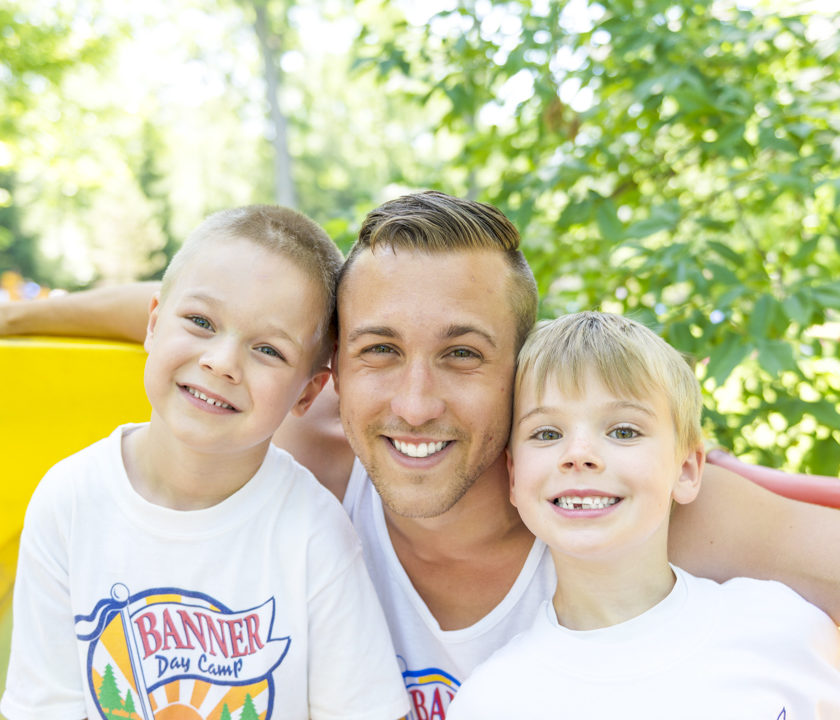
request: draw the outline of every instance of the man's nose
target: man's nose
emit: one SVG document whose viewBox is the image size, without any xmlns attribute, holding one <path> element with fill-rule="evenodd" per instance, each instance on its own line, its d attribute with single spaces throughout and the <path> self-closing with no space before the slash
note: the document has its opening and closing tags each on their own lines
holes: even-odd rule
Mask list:
<svg viewBox="0 0 840 720">
<path fill-rule="evenodd" d="M 436 419 L 442 415 L 445 409 L 445 403 L 441 396 L 433 371 L 427 364 L 421 361 L 411 363 L 406 366 L 391 400 L 391 410 L 410 425 L 418 427 L 431 420 Z"/>
</svg>

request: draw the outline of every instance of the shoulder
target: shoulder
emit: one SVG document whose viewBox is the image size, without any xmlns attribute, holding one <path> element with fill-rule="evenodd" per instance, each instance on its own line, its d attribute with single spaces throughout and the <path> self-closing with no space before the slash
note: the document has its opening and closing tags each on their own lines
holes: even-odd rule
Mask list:
<svg viewBox="0 0 840 720">
<path fill-rule="evenodd" d="M 722 618 L 727 620 L 736 633 L 735 627 L 760 637 L 769 642 L 791 642 L 795 645 L 821 638 L 819 644 L 827 642 L 840 648 L 840 636 L 836 625 L 828 615 L 785 584 L 774 580 L 764 580 L 742 577 L 734 578 L 721 583 L 685 573 L 691 590 L 707 609 L 716 606 Z"/>
<path fill-rule="evenodd" d="M 309 469 L 300 464 L 289 452 L 272 445 L 268 452 L 267 461 L 271 474 L 283 478 L 282 486 L 287 488 L 282 501 L 284 516 L 305 524 L 308 529 L 307 535 L 325 535 L 332 538 L 341 537 L 355 544 L 358 540 L 349 518 L 341 503 L 334 494 L 320 483 Z"/>
<path fill-rule="evenodd" d="M 111 435 L 96 442 L 61 460 L 50 468 L 35 488 L 27 510 L 27 518 L 50 508 L 64 512 L 75 506 L 80 496 L 99 493 L 113 473 L 122 471 L 122 461 L 120 451 L 120 441 L 124 426 L 120 426 Z"/>
</svg>

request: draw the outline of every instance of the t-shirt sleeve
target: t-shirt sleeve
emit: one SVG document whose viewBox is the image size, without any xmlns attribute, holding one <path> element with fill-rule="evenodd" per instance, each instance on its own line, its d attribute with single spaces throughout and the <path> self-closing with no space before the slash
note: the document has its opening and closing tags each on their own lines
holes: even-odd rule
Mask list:
<svg viewBox="0 0 840 720">
<path fill-rule="evenodd" d="M 74 719 L 86 718 L 85 700 L 69 593 L 66 542 L 62 536 L 67 526 L 68 499 L 61 487 L 69 482 L 59 468 L 53 468 L 39 484 L 27 509 L 20 544 L 19 558 L 14 590 L 11 652 L 5 690 L 0 709 L 9 720 L 41 720 L 48 717 Z"/>
<path fill-rule="evenodd" d="M 319 556 L 331 546 L 330 556 L 335 557 L 337 545 L 344 548 L 338 555 L 341 559 L 328 581 L 315 589 L 309 599 L 309 647 L 310 717 L 315 720 L 396 720 L 409 712 L 408 699 L 382 609 L 366 569 L 357 536 L 345 514 L 341 511 L 330 518 L 330 528 L 313 542 L 309 563 L 324 561 Z"/>
</svg>

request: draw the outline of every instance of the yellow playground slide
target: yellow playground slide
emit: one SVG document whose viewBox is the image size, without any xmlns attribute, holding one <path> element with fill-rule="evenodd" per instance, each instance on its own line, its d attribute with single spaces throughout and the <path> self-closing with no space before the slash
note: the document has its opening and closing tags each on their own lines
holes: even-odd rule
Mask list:
<svg viewBox="0 0 840 720">
<path fill-rule="evenodd" d="M 0 337 L 0 514 L 0 611 L 7 615 L 14 577 L 19 539 L 26 507 L 33 490 L 45 472 L 57 461 L 107 435 L 120 423 L 148 420 L 150 412 L 142 381 L 145 351 L 137 344 L 98 340 L 28 337 Z M 0 666 L 5 664 L 8 648 L 1 648 Z"/>
</svg>

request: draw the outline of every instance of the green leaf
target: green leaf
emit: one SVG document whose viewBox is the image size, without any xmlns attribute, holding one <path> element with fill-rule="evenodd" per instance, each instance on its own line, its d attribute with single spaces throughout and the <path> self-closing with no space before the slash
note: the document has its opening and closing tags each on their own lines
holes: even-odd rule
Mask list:
<svg viewBox="0 0 840 720">
<path fill-rule="evenodd" d="M 611 242 L 617 242 L 621 240 L 623 236 L 623 226 L 617 214 L 615 206 L 611 199 L 606 198 L 601 202 L 597 204 L 595 211 L 595 217 L 601 234 L 603 238 Z"/>
<path fill-rule="evenodd" d="M 760 338 L 756 338 L 756 344 L 758 351 L 758 359 L 759 365 L 773 377 L 776 377 L 784 371 L 798 371 L 799 369 L 794 356 L 793 349 L 789 343 L 781 340 L 767 340 Z"/>
<path fill-rule="evenodd" d="M 709 377 L 713 378 L 717 385 L 722 385 L 733 371 L 747 356 L 752 348 L 738 335 L 728 335 L 719 346 L 712 351 L 707 368 L 707 373 Z"/>
</svg>

